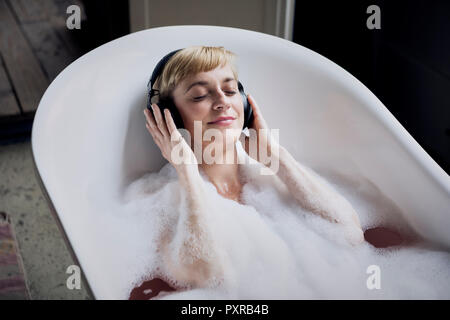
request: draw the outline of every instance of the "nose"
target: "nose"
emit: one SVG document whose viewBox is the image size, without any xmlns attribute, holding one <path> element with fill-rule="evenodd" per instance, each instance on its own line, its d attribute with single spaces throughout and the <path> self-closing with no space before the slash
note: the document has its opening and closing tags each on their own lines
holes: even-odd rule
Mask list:
<svg viewBox="0 0 450 320">
<path fill-rule="evenodd" d="M 229 99 L 226 95 L 222 90 L 218 90 L 218 91 L 215 96 L 216 96 L 216 100 L 215 98 L 213 109 L 215 110 L 229 109 L 231 106 Z"/>
</svg>

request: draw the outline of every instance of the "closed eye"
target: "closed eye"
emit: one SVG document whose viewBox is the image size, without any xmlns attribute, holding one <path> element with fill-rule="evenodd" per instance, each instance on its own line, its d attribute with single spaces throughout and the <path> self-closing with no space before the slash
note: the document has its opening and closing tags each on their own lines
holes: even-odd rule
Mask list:
<svg viewBox="0 0 450 320">
<path fill-rule="evenodd" d="M 196 101 L 199 101 L 207 96 L 205 95 L 203 96 L 196 97 L 192 98 Z M 236 94 L 236 91 L 227 91 L 226 93 L 232 96 L 232 95 Z"/>
</svg>

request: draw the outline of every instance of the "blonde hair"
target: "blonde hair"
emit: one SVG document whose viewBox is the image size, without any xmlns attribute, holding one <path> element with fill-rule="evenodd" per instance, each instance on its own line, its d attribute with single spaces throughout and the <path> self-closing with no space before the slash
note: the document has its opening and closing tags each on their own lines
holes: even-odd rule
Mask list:
<svg viewBox="0 0 450 320">
<path fill-rule="evenodd" d="M 235 64 L 236 55 L 232 52 L 227 50 L 223 47 L 197 46 L 190 46 L 179 51 L 171 57 L 165 66 L 162 73 L 154 83 L 153 88 L 159 90 L 159 99 L 164 98 L 171 97 L 172 92 L 179 83 L 186 78 L 197 73 L 210 71 L 220 66 L 221 67 L 228 65 L 231 67 L 234 77 L 238 82 L 238 75 L 237 68 Z"/>
</svg>

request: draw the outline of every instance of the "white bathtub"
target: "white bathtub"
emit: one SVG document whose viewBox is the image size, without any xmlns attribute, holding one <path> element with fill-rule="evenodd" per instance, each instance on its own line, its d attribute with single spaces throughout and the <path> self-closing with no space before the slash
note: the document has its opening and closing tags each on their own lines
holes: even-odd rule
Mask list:
<svg viewBox="0 0 450 320">
<path fill-rule="evenodd" d="M 237 54 L 240 79 L 247 93 L 251 93 L 259 104 L 270 128 L 280 128 L 280 141 L 299 161 L 312 167 L 327 166 L 350 173 L 360 174 L 371 180 L 402 209 L 411 226 L 424 238 L 450 248 L 450 178 L 407 132 L 377 98 L 361 83 L 342 68 L 320 55 L 297 44 L 269 35 L 240 29 L 206 26 L 175 26 L 150 29 L 119 38 L 90 52 L 69 65 L 50 85 L 39 104 L 32 130 L 32 147 L 36 168 L 56 217 L 60 223 L 78 262 L 96 299 L 109 299 L 119 297 L 113 280 L 119 275 L 113 272 L 114 253 L 104 248 L 115 246 L 114 238 L 106 233 L 109 221 L 98 220 L 96 213 L 113 208 L 117 205 L 123 186 L 143 173 L 160 169 L 165 162 L 144 125 L 143 112 L 146 100 L 146 84 L 157 61 L 168 52 L 191 45 L 206 45 L 223 46 Z"/>
</svg>

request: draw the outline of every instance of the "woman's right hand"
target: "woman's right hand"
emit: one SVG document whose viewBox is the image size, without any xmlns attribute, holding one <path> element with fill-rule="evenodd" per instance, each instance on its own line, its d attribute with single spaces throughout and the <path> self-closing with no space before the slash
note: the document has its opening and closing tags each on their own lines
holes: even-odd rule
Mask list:
<svg viewBox="0 0 450 320">
<path fill-rule="evenodd" d="M 160 149 L 163 157 L 173 165 L 178 172 L 180 168 L 185 168 L 187 164 L 198 168 L 198 162 L 191 148 L 178 130 L 168 109 L 164 109 L 165 118 L 163 119 L 159 106 L 153 102 L 152 107 L 154 116 L 155 114 L 155 120 L 148 109 L 144 109 L 144 113 L 146 118 L 146 126 L 153 138 L 153 139 Z M 174 151 L 174 158 L 172 157 L 173 149 Z"/>
</svg>

